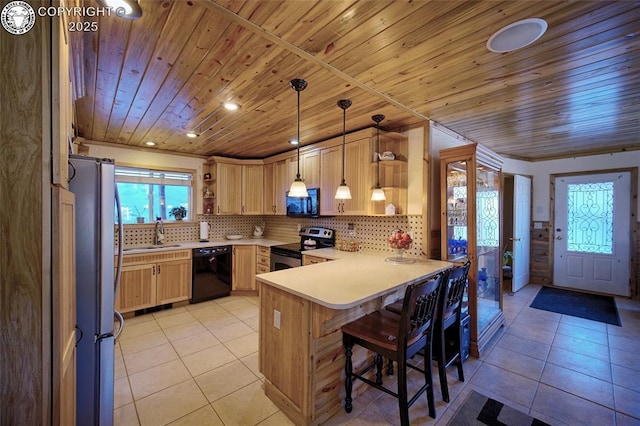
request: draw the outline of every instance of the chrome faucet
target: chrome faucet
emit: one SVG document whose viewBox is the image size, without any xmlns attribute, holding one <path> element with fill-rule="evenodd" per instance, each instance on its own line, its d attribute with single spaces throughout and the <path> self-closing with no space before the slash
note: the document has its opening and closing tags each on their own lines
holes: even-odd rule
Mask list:
<svg viewBox="0 0 640 426">
<path fill-rule="evenodd" d="M 164 232 L 163 225 L 161 217 L 157 217 L 154 229 L 154 240 L 153 244 L 158 245 L 163 244 L 164 236 Z"/>
</svg>

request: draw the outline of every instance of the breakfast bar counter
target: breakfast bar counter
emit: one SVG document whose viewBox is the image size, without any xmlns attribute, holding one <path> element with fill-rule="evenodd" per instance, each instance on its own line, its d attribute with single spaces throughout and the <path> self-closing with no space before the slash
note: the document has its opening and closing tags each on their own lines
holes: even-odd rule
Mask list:
<svg viewBox="0 0 640 426">
<path fill-rule="evenodd" d="M 260 319 L 259 368 L 265 379 L 265 393 L 294 423 L 302 425 L 316 425 L 326 421 L 341 408 L 344 397 L 344 355 L 341 326 L 403 297 L 406 286 L 425 277 L 430 277 L 453 266 L 445 261 L 418 259 L 413 264 L 395 264 L 384 260 L 392 253 L 376 253 L 344 252 L 333 249 L 319 249 L 306 253 L 331 260 L 301 267 L 257 275 L 260 286 Z M 368 355 L 363 348 L 353 354 L 354 368 L 364 363 Z M 354 396 L 359 393 L 360 387 L 354 387 Z"/>
</svg>

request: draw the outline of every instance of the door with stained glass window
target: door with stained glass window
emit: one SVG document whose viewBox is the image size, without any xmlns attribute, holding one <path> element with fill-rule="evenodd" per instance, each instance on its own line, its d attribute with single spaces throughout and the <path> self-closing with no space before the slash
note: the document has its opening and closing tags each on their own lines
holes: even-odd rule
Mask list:
<svg viewBox="0 0 640 426">
<path fill-rule="evenodd" d="M 629 172 L 617 172 L 613 173 L 572 176 L 560 176 L 555 178 L 554 256 L 553 285 L 615 295 L 629 296 L 630 228 L 631 207 L 630 187 L 631 177 Z"/>
</svg>

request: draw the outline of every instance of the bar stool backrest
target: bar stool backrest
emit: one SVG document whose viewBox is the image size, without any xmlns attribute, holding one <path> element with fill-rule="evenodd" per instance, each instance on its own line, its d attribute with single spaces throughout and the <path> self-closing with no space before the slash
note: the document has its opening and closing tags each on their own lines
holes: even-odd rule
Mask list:
<svg viewBox="0 0 640 426">
<path fill-rule="evenodd" d="M 438 300 L 439 292 L 448 275 L 448 270 L 433 278 L 409 285 L 406 289 L 403 304 L 400 323 L 399 338 L 404 339 L 404 342 L 399 342 L 398 349 L 405 352 L 405 359 L 414 355 L 419 351 L 424 348 L 426 343 L 431 343 L 434 317 Z"/>
<path fill-rule="evenodd" d="M 448 318 L 455 317 L 459 320 L 462 301 L 467 282 L 468 273 L 471 264 L 468 260 L 465 264 L 455 267 L 450 273 L 448 279 L 444 282 L 441 294 L 441 302 L 438 315 L 438 318 L 443 320 L 446 324 Z"/>
</svg>

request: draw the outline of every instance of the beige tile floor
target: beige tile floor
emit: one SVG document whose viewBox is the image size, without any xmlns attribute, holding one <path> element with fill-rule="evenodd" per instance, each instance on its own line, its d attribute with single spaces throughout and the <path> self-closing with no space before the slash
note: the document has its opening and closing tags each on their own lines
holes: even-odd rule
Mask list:
<svg viewBox="0 0 640 426">
<path fill-rule="evenodd" d="M 437 370 L 433 367 L 436 401 L 437 421 L 427 416 L 426 398 L 422 398 L 410 409 L 411 424 L 446 424 L 469 392 L 473 389 L 554 425 L 640 425 L 640 364 L 637 360 L 640 349 L 640 301 L 616 300 L 624 326 L 620 327 L 528 308 L 539 287 L 530 285 L 513 295 L 504 295 L 506 325 L 492 341 L 480 359 L 471 358 L 464 364 L 466 382 L 458 382 L 454 366 L 447 371 L 451 400 L 448 405 L 441 401 Z M 263 393 L 263 377 L 257 369 L 258 332 L 258 299 L 254 297 L 229 297 L 221 299 L 130 318 L 116 347 L 115 390 L 115 425 L 286 425 L 291 423 Z M 353 412 L 348 414 L 341 410 L 327 423 L 333 425 L 395 425 L 399 423 L 396 399 L 371 388 L 355 399 Z M 411 387 L 419 383 L 419 374 L 409 373 Z"/>
</svg>

